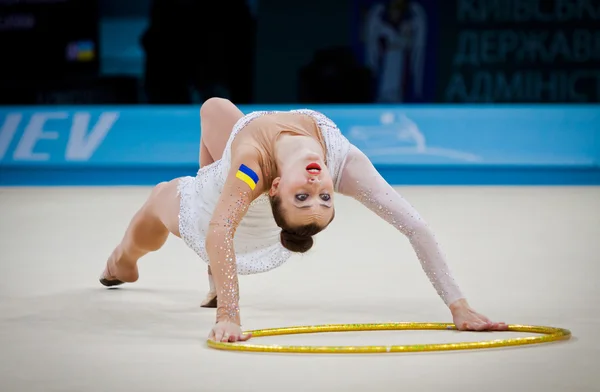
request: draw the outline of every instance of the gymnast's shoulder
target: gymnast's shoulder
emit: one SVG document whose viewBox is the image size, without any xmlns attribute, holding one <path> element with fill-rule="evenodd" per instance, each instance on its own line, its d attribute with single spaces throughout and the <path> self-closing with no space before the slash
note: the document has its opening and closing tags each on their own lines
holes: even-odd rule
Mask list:
<svg viewBox="0 0 600 392">
<path fill-rule="evenodd" d="M 249 191 L 255 199 L 266 190 L 266 181 L 263 175 L 262 160 L 259 152 L 253 145 L 239 145 L 232 155 L 230 172 L 227 180 L 232 183 L 237 187 Z"/>
</svg>

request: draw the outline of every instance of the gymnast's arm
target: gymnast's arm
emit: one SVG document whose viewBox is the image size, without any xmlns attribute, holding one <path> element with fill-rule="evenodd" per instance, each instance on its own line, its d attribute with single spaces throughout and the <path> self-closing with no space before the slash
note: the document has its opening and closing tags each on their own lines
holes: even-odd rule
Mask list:
<svg viewBox="0 0 600 392">
<path fill-rule="evenodd" d="M 338 191 L 343 194 L 354 198 L 387 222 L 391 224 L 408 238 L 425 272 L 438 294 L 449 307 L 455 302 L 464 298 L 447 265 L 444 255 L 431 230 L 415 209 L 387 183 L 374 167 L 366 155 L 357 148 L 352 146 L 343 169 Z"/>
<path fill-rule="evenodd" d="M 211 271 L 217 294 L 217 322 L 231 322 L 241 326 L 239 303 L 239 291 L 236 258 L 233 240 L 237 227 L 248 210 L 250 203 L 260 195 L 264 186 L 259 177 L 254 189 L 252 189 L 255 183 L 250 177 L 259 176 L 261 172 L 255 153 L 250 151 L 239 153 L 233 158 L 230 171 L 209 225 L 209 229 L 206 239 L 206 249 L 208 254 Z M 243 174 L 237 172 L 243 164 L 245 169 L 240 170 Z"/>
</svg>

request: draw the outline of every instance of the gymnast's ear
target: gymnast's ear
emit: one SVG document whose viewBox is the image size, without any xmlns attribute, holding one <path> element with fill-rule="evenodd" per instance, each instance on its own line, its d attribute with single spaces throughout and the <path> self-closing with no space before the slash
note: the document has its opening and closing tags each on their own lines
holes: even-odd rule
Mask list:
<svg viewBox="0 0 600 392">
<path fill-rule="evenodd" d="M 269 191 L 269 196 L 273 197 L 277 195 L 278 193 L 278 189 L 280 181 L 281 180 L 280 177 L 276 177 L 273 181 L 271 185 L 271 187 Z"/>
</svg>

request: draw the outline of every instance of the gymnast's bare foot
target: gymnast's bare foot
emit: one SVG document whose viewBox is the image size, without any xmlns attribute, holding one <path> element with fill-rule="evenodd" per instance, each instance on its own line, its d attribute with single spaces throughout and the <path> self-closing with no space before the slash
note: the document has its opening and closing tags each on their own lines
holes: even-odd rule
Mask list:
<svg viewBox="0 0 600 392">
<path fill-rule="evenodd" d="M 116 286 L 125 283 L 131 283 L 137 281 L 139 278 L 139 274 L 137 266 L 137 263 L 128 263 L 116 261 L 112 256 L 107 262 L 106 266 L 100 279 L 100 283 L 108 287 Z"/>
<path fill-rule="evenodd" d="M 216 292 L 214 292 L 210 291 L 207 295 L 205 299 L 201 304 L 201 307 L 208 308 L 216 308 L 217 306 L 217 297 Z"/>
<path fill-rule="evenodd" d="M 201 307 L 208 308 L 216 308 L 217 306 L 217 297 L 216 290 L 212 276 L 210 266 L 208 268 L 209 288 L 210 286 L 209 292 L 206 297 L 204 301 L 201 303 Z"/>
</svg>

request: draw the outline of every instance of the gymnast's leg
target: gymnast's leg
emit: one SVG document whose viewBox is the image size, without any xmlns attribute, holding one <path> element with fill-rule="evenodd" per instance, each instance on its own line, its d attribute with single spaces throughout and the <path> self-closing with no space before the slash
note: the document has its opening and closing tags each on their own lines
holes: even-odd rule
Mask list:
<svg viewBox="0 0 600 392">
<path fill-rule="evenodd" d="M 109 286 L 119 285 L 125 282 L 135 282 L 139 277 L 137 263 L 140 258 L 150 252 L 159 250 L 167 240 L 169 232 L 179 237 L 179 207 L 180 203 L 177 191 L 178 178 L 169 182 L 158 184 L 144 204 L 136 213 L 132 219 L 121 242 L 114 250 L 108 260 L 101 280 L 102 285 Z M 201 114 L 202 133 L 200 147 L 200 167 L 206 166 L 221 158 L 234 124 L 242 117 L 243 113 L 228 100 L 216 98 L 211 98 L 202 105 Z M 211 281 L 211 294 L 210 298 L 217 298 Z"/>
<path fill-rule="evenodd" d="M 201 133 L 200 154 L 199 159 L 200 167 L 206 166 L 221 158 L 234 126 L 237 121 L 243 117 L 243 113 L 232 103 L 228 100 L 219 98 L 209 98 L 202 106 L 200 110 L 201 124 Z M 201 307 L 215 308 L 217 305 L 216 292 L 211 275 L 210 267 L 208 267 L 209 282 L 210 288 L 205 300 L 201 303 Z"/>
<path fill-rule="evenodd" d="M 211 98 L 204 102 L 200 109 L 201 129 L 201 136 L 199 160 L 200 167 L 206 166 L 221 158 L 232 131 L 233 127 L 238 120 L 243 117 L 243 113 L 229 100 L 220 98 Z"/>
<path fill-rule="evenodd" d="M 121 241 L 112 252 L 108 259 L 100 282 L 107 287 L 119 285 L 128 282 L 135 282 L 139 278 L 137 263 L 140 258 L 150 252 L 159 250 L 167 240 L 169 232 L 179 237 L 179 197 L 177 191 L 178 178 L 171 181 L 158 184 L 152 191 L 149 197 L 133 217 Z"/>
</svg>

